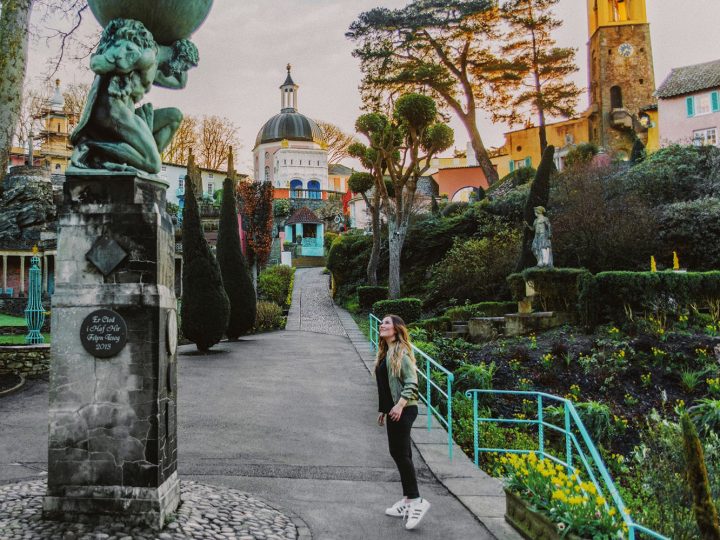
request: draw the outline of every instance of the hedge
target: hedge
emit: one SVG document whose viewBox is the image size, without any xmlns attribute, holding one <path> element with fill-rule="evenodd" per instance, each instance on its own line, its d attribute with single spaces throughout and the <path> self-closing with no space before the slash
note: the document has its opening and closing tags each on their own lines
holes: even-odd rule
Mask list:
<svg viewBox="0 0 720 540">
<path fill-rule="evenodd" d="M 372 313 L 380 318 L 390 314 L 398 315 L 407 324 L 418 321 L 421 317 L 422 300 L 415 298 L 401 298 L 394 300 L 383 300 L 374 303 L 372 307 Z"/>
<path fill-rule="evenodd" d="M 357 288 L 358 300 L 360 308 L 364 310 L 370 310 L 375 303 L 379 301 L 388 299 L 388 287 L 376 286 L 361 286 Z"/>
<path fill-rule="evenodd" d="M 503 316 L 508 313 L 513 313 L 517 311 L 517 302 L 482 302 L 480 303 L 454 307 L 445 311 L 444 315 L 452 321 L 467 321 L 472 318 L 479 317 L 498 317 Z"/>
<path fill-rule="evenodd" d="M 529 268 L 520 273 L 512 274 L 506 278 L 514 299 L 518 301 L 525 299 L 525 281 L 531 281 L 537 294 L 540 295 L 540 302 L 544 311 L 576 311 L 578 303 L 581 284 L 584 278 L 591 275 L 589 271 L 585 269 L 564 268 L 560 269 L 551 269 Z"/>
<path fill-rule="evenodd" d="M 720 306 L 720 271 L 706 272 L 603 272 L 593 276 L 583 276 L 579 298 L 579 306 L 586 323 L 595 324 L 604 319 L 619 321 L 626 319 L 632 312 L 655 313 L 680 313 L 694 307 L 701 309 L 710 309 L 717 317 Z"/>
<path fill-rule="evenodd" d="M 444 316 L 430 318 L 408 324 L 409 328 L 418 328 L 423 329 L 429 332 L 441 332 L 450 331 L 452 326 L 452 321 L 450 317 Z"/>
</svg>

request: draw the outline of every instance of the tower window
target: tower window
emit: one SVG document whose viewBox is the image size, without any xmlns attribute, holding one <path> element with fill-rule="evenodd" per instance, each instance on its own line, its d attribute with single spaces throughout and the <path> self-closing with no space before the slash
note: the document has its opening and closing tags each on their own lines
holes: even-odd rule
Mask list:
<svg viewBox="0 0 720 540">
<path fill-rule="evenodd" d="M 610 0 L 610 10 L 611 16 L 613 21 L 618 22 L 625 21 L 629 20 L 629 14 L 630 10 L 629 1 L 631 0 Z"/>
<path fill-rule="evenodd" d="M 616 85 L 610 88 L 610 101 L 612 109 L 619 109 L 623 107 L 622 91 L 620 87 Z"/>
<path fill-rule="evenodd" d="M 642 84 L 640 85 L 644 84 L 644 79 L 642 78 L 640 79 L 639 80 L 639 84 Z"/>
</svg>

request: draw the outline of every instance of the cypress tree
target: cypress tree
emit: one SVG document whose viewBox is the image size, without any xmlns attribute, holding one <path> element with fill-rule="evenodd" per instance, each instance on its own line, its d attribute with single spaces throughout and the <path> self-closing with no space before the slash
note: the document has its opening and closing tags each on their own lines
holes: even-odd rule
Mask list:
<svg viewBox="0 0 720 540">
<path fill-rule="evenodd" d="M 188 180 L 185 184 L 185 201 L 183 213 L 183 294 L 181 310 L 181 323 L 184 336 L 196 344 L 199 351 L 206 351 L 221 340 L 227 326 L 229 314 L 229 300 L 224 288 L 219 265 L 208 245 L 203 232 L 194 187 L 200 183 L 200 173 L 194 162 L 194 158 L 191 153 L 188 162 Z"/>
<path fill-rule="evenodd" d="M 639 138 L 636 138 L 632 146 L 630 160 L 633 164 L 637 164 L 641 162 L 645 159 L 646 155 L 646 149 L 642 142 Z"/>
<path fill-rule="evenodd" d="M 531 227 L 535 219 L 534 208 L 538 206 L 547 207 L 549 199 L 550 189 L 550 179 L 551 175 L 555 169 L 554 160 L 555 147 L 549 144 L 543 153 L 542 158 L 534 179 L 531 185 L 524 211 L 523 222 L 525 224 L 521 251 L 516 270 L 518 273 L 527 268 L 535 266 L 536 260 L 532 252 L 532 244 L 534 237 L 534 229 Z"/>
<path fill-rule="evenodd" d="M 712 499 L 707 469 L 704 460 L 703 449 L 695 428 L 689 416 L 686 414 L 681 417 L 681 423 L 683 435 L 683 441 L 687 467 L 687 479 L 693 498 L 693 509 L 701 537 L 705 540 L 720 540 L 720 525 L 718 519 L 718 514 Z"/>
<path fill-rule="evenodd" d="M 233 165 L 233 156 L 231 147 L 228 162 L 228 177 L 224 181 L 217 247 L 217 259 L 221 270 L 224 287 L 230 302 L 230 314 L 226 334 L 230 340 L 236 340 L 239 336 L 251 331 L 255 323 L 256 315 L 256 296 L 246 259 L 242 252 L 239 233 L 236 200 L 234 191 L 235 185 L 235 173 Z"/>
</svg>

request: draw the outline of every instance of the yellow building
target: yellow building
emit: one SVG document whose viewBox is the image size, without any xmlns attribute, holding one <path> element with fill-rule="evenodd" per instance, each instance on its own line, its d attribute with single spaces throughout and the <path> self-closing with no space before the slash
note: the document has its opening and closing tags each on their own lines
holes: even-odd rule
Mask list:
<svg viewBox="0 0 720 540">
<path fill-rule="evenodd" d="M 644 143 L 648 151 L 659 149 L 659 136 L 657 108 L 650 33 L 646 10 L 646 0 L 587 0 L 589 37 L 588 45 L 589 77 L 589 108 L 577 118 L 546 124 L 548 143 L 556 147 L 555 161 L 558 168 L 563 169 L 564 158 L 573 147 L 581 143 L 592 142 L 618 159 L 628 159 L 636 136 Z M 530 166 L 537 168 L 541 158 L 538 126 L 528 126 L 505 134 L 505 144 L 491 153 L 491 160 L 496 167 L 501 178 L 519 167 Z"/>
</svg>

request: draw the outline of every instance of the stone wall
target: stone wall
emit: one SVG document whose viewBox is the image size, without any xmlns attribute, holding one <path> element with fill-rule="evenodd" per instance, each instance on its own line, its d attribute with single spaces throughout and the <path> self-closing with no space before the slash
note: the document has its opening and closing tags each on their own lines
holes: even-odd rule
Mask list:
<svg viewBox="0 0 720 540">
<path fill-rule="evenodd" d="M 32 378 L 38 377 L 47 373 L 49 369 L 51 353 L 50 345 L 46 344 L 41 345 L 21 346 L 0 346 L 0 372 L 7 371 L 27 377 Z"/>
</svg>

